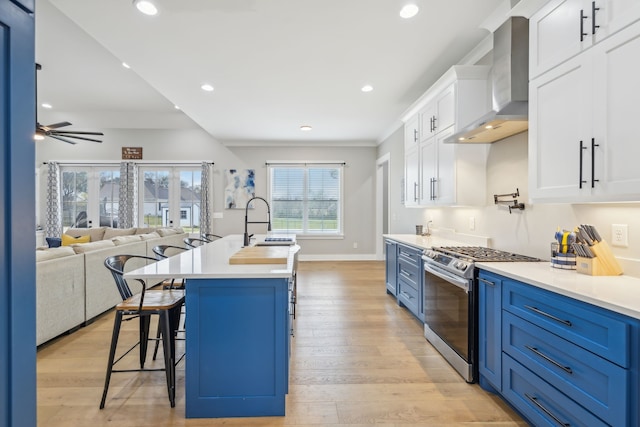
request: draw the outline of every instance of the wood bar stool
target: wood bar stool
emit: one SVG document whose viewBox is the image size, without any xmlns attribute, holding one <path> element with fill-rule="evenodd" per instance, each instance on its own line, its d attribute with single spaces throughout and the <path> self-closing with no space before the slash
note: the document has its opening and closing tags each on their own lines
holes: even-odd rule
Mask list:
<svg viewBox="0 0 640 427">
<path fill-rule="evenodd" d="M 133 294 L 127 282 L 123 277 L 125 265 L 129 260 L 136 259 L 146 262 L 157 262 L 154 258 L 135 255 L 120 255 L 108 257 L 104 263 L 106 267 L 112 274 L 123 301 L 115 307 L 115 318 L 104 389 L 100 406 L 100 410 L 104 408 L 111 376 L 112 373 L 126 372 L 157 371 L 165 371 L 168 393 L 171 407 L 175 407 L 175 366 L 177 362 L 175 354 L 175 334 L 179 323 L 180 311 L 185 299 L 183 290 L 146 290 L 146 283 L 140 279 L 134 279 L 142 285 L 142 289 L 140 293 Z M 151 317 L 155 315 L 159 316 L 159 326 L 162 338 L 164 358 L 164 369 L 144 369 L 149 337 L 149 328 Z M 115 358 L 120 329 L 122 322 L 131 320 L 139 318 L 139 341 L 116 359 Z M 113 367 L 137 346 L 140 346 L 139 363 L 140 369 L 125 369 L 117 370 Z"/>
</svg>

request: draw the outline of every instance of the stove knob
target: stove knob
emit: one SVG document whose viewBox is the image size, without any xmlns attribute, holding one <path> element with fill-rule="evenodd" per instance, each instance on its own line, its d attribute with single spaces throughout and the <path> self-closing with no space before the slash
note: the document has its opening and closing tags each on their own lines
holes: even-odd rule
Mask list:
<svg viewBox="0 0 640 427">
<path fill-rule="evenodd" d="M 457 261 L 454 266 L 459 270 L 465 270 L 467 266 L 467 264 L 465 262 L 461 261 Z"/>
</svg>

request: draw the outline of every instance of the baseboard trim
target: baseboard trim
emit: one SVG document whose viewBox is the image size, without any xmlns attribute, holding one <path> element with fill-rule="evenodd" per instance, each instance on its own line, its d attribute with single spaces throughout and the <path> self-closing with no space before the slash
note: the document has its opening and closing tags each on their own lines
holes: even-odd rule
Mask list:
<svg viewBox="0 0 640 427">
<path fill-rule="evenodd" d="M 319 255 L 309 254 L 305 255 L 301 252 L 299 256 L 300 261 L 376 261 L 376 254 L 317 254 Z"/>
</svg>

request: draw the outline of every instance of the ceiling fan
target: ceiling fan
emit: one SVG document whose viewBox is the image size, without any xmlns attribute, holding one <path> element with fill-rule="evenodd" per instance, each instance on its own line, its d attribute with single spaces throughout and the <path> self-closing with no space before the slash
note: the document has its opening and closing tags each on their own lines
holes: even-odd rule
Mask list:
<svg viewBox="0 0 640 427">
<path fill-rule="evenodd" d="M 38 140 L 44 139 L 44 137 L 48 137 L 62 141 L 71 144 L 76 144 L 77 142 L 72 139 L 102 143 L 102 140 L 87 137 L 90 136 L 105 136 L 102 132 L 73 131 L 71 130 L 57 130 L 60 128 L 73 125 L 71 123 L 66 121 L 47 125 L 41 125 L 37 120 L 37 107 L 36 110 L 36 126 L 34 138 Z M 37 96 L 37 71 L 41 70 L 42 66 L 36 62 L 36 98 Z"/>
<path fill-rule="evenodd" d="M 70 138 L 101 143 L 102 141 L 98 139 L 85 137 L 88 136 L 103 136 L 103 132 L 89 132 L 65 130 L 59 130 L 57 129 L 71 125 L 71 123 L 66 121 L 48 125 L 41 125 L 40 123 L 36 123 L 36 129 L 35 133 L 36 137 L 40 136 L 42 140 L 45 136 L 72 144 L 78 143 L 68 138 Z M 78 136 L 80 135 L 87 135 L 85 136 Z"/>
</svg>

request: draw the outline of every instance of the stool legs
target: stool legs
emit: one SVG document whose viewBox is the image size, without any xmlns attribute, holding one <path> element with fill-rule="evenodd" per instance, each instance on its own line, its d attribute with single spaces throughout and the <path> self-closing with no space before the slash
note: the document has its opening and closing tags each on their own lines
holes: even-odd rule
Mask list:
<svg viewBox="0 0 640 427">
<path fill-rule="evenodd" d="M 100 405 L 100 409 L 104 408 L 109 385 L 114 362 L 115 355 L 122 319 L 122 312 L 116 311 L 110 349 L 104 388 L 102 397 Z"/>
<path fill-rule="evenodd" d="M 170 401 L 171 407 L 175 407 L 175 355 L 176 351 L 175 342 L 175 331 L 177 330 L 180 318 L 181 305 L 169 310 L 164 310 L 154 313 L 159 315 L 159 331 L 162 338 L 163 352 L 165 363 L 164 369 L 166 378 L 168 395 Z M 149 335 L 150 315 L 143 315 L 139 317 L 140 324 L 139 337 L 140 353 L 139 357 L 140 365 L 140 370 L 127 370 L 119 371 L 113 369 L 114 364 L 118 362 L 120 359 L 114 362 L 121 325 L 123 318 L 123 312 L 116 310 L 110 350 L 109 355 L 104 389 L 100 405 L 100 409 L 104 408 L 110 382 L 111 374 L 114 372 L 144 371 L 144 364 L 147 352 Z"/>
</svg>

